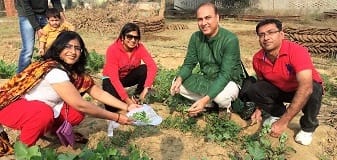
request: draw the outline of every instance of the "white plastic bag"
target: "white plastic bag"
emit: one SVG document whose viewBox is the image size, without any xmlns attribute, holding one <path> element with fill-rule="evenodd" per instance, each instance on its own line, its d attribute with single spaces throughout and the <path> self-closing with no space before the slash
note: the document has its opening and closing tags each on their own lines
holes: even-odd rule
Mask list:
<svg viewBox="0 0 337 160">
<path fill-rule="evenodd" d="M 114 121 L 110 120 L 106 121 L 108 122 L 108 130 L 107 131 L 108 137 L 113 137 L 113 130 L 119 127 L 120 124 Z"/>
<path fill-rule="evenodd" d="M 149 125 L 159 125 L 162 121 L 162 117 L 161 117 L 154 111 L 152 107 L 146 104 L 143 104 L 141 108 L 138 108 L 131 111 L 126 114 L 128 117 L 132 118 L 133 114 L 139 112 L 143 112 L 143 110 L 146 114 L 146 116 L 149 120 L 149 122 L 147 123 L 137 120 L 134 123 L 134 125 L 140 126 Z"/>
</svg>

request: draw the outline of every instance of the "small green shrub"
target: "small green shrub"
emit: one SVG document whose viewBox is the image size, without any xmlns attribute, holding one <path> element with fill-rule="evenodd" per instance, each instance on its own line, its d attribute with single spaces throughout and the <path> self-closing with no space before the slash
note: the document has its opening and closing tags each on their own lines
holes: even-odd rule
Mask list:
<svg viewBox="0 0 337 160">
<path fill-rule="evenodd" d="M 2 79 L 6 79 L 11 77 L 16 74 L 17 66 L 14 64 L 8 64 L 6 63 L 2 60 L 0 60 L 0 78 Z"/>
<path fill-rule="evenodd" d="M 87 65 L 86 67 L 89 72 L 90 73 L 94 74 L 99 72 L 100 70 L 101 69 L 102 69 L 105 62 L 104 60 L 104 56 L 100 54 L 99 54 L 94 50 L 90 52 L 89 53 L 87 59 Z"/>
</svg>

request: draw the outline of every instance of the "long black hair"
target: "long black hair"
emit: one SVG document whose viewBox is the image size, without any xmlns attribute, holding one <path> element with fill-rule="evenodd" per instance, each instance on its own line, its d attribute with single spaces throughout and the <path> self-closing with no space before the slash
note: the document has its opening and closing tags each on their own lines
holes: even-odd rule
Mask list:
<svg viewBox="0 0 337 160">
<path fill-rule="evenodd" d="M 133 23 L 128 23 L 124 25 L 121 30 L 119 35 L 119 39 L 122 39 L 120 40 L 124 39 L 127 34 L 128 33 L 134 31 L 136 31 L 139 37 L 139 39 L 141 39 L 141 35 L 139 26 L 137 24 Z"/>
<path fill-rule="evenodd" d="M 79 34 L 73 31 L 62 31 L 57 37 L 54 41 L 51 46 L 46 52 L 46 53 L 43 57 L 42 56 L 43 60 L 51 59 L 56 61 L 60 63 L 66 70 L 70 72 L 74 72 L 78 74 L 82 74 L 85 73 L 85 68 L 88 52 L 86 48 L 83 40 Z M 78 60 L 75 64 L 71 65 L 70 65 L 66 63 L 61 59 L 60 58 L 60 53 L 65 49 L 65 45 L 67 45 L 71 40 L 75 40 L 75 39 L 79 41 L 81 48 L 81 52 L 80 56 Z"/>
</svg>

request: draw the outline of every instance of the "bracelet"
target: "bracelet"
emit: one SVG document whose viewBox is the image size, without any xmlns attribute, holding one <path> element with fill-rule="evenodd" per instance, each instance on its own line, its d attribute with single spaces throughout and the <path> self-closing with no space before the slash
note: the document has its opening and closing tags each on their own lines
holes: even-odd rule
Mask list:
<svg viewBox="0 0 337 160">
<path fill-rule="evenodd" d="M 118 113 L 118 117 L 116 121 L 117 123 L 119 121 L 120 117 L 120 113 Z"/>
</svg>

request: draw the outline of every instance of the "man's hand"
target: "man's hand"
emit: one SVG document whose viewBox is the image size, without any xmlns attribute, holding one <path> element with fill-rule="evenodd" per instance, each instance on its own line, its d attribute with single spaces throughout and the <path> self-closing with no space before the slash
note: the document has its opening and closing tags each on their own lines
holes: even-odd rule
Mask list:
<svg viewBox="0 0 337 160">
<path fill-rule="evenodd" d="M 252 115 L 251 116 L 251 124 L 249 125 L 252 125 L 258 122 L 261 122 L 262 120 L 262 113 L 261 109 L 257 108 L 256 109 Z"/>
<path fill-rule="evenodd" d="M 189 116 L 193 117 L 199 115 L 197 114 L 201 112 L 204 111 L 204 109 L 207 103 L 209 102 L 210 98 L 209 96 L 206 96 L 198 100 L 194 103 L 192 105 L 188 110 L 189 114 Z"/>
<path fill-rule="evenodd" d="M 285 130 L 287 127 L 289 122 L 286 121 L 281 118 L 281 119 L 278 120 L 274 122 L 271 126 L 271 130 L 270 134 L 272 137 L 276 137 L 276 138 L 280 136 Z"/>
<path fill-rule="evenodd" d="M 182 83 L 182 78 L 181 77 L 177 77 L 175 81 L 173 82 L 171 87 L 170 90 L 171 95 L 174 96 L 175 94 L 180 92 L 180 87 Z"/>
</svg>

